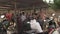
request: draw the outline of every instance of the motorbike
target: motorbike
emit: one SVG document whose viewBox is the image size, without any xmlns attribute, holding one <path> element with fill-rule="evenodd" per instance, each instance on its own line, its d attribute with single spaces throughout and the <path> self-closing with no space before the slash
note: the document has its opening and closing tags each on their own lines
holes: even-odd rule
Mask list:
<svg viewBox="0 0 60 34">
<path fill-rule="evenodd" d="M 1 15 L 0 18 L 0 34 L 7 34 L 7 29 L 9 25 L 8 21 L 9 22 L 10 21 L 6 20 L 6 19 L 4 15 Z"/>
</svg>

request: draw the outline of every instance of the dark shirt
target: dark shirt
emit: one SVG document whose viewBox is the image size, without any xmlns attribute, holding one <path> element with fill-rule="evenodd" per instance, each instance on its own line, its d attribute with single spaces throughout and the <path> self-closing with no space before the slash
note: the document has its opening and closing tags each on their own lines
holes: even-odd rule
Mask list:
<svg viewBox="0 0 60 34">
<path fill-rule="evenodd" d="M 37 19 L 37 22 L 39 22 L 41 27 L 42 27 L 43 30 L 43 27 L 44 21 L 40 19 Z"/>
<path fill-rule="evenodd" d="M 55 26 L 52 28 L 56 28 L 56 25 L 54 21 L 52 19 L 50 22 L 49 20 L 49 25 L 51 28 L 53 24 Z"/>
<path fill-rule="evenodd" d="M 54 21 L 50 21 L 49 24 L 50 25 L 55 25 L 56 27 L 56 25 Z"/>
</svg>

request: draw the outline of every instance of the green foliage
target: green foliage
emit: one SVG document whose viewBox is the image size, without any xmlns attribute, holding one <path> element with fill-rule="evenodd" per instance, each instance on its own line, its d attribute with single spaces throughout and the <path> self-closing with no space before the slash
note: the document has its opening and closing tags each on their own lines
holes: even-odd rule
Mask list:
<svg viewBox="0 0 60 34">
<path fill-rule="evenodd" d="M 60 9 L 60 0 L 54 0 L 54 4 L 51 5 L 52 8 L 56 10 L 56 9 Z"/>
<path fill-rule="evenodd" d="M 55 10 L 56 10 L 60 9 L 60 0 L 54 0 L 54 3 L 50 3 L 50 1 L 48 4 L 50 9 L 51 8 Z"/>
</svg>

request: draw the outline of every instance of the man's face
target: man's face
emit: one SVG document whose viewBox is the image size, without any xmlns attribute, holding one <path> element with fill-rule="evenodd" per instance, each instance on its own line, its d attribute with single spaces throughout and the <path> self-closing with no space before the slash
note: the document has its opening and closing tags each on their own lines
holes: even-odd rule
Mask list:
<svg viewBox="0 0 60 34">
<path fill-rule="evenodd" d="M 36 19 L 38 17 L 36 15 L 32 15 L 34 16 L 32 17 Z"/>
</svg>

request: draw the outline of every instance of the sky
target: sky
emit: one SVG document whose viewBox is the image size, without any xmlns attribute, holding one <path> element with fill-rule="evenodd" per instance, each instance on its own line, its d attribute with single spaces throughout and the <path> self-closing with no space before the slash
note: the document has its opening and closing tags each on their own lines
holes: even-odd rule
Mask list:
<svg viewBox="0 0 60 34">
<path fill-rule="evenodd" d="M 48 1 L 52 1 L 49 3 L 53 3 L 53 0 L 42 0 L 45 1 L 48 3 L 50 2 Z"/>
</svg>

